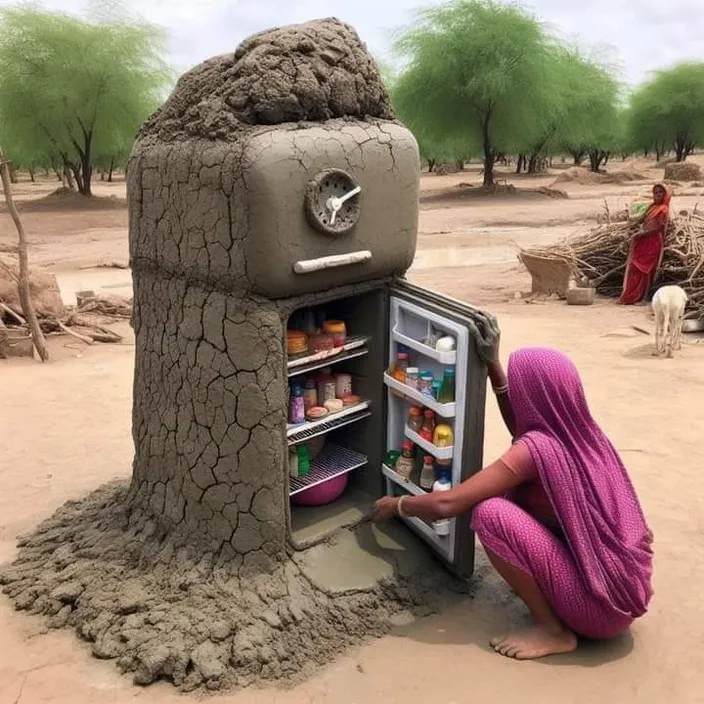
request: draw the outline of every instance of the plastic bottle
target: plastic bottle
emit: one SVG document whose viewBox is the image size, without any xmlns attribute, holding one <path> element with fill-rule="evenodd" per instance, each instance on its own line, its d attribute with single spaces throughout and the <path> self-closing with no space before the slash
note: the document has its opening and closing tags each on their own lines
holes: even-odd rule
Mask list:
<svg viewBox="0 0 704 704">
<path fill-rule="evenodd" d="M 407 423 L 408 427 L 415 433 L 420 433 L 421 428 L 423 424 L 423 418 L 422 409 L 416 406 L 412 406 L 409 410 L 408 418 Z"/>
<path fill-rule="evenodd" d="M 438 402 L 443 404 L 450 403 L 455 401 L 455 372 L 454 368 L 444 368 L 442 385 L 438 395 Z"/>
<path fill-rule="evenodd" d="M 303 394 L 303 388 L 297 384 L 291 387 L 289 414 L 289 422 L 293 424 L 300 424 L 305 422 L 305 410 Z"/>
<path fill-rule="evenodd" d="M 406 383 L 406 371 L 408 367 L 408 353 L 404 352 L 398 352 L 397 357 L 396 365 L 394 371 L 394 378 L 398 381 L 402 383 Z"/>
<path fill-rule="evenodd" d="M 310 469 L 310 456 L 308 447 L 305 445 L 298 445 L 296 449 L 298 458 L 298 478 L 306 477 L 309 473 Z"/>
<path fill-rule="evenodd" d="M 423 464 L 420 475 L 419 483 L 420 487 L 426 491 L 431 491 L 433 488 L 435 479 L 434 458 L 427 454 L 423 459 Z"/>
<path fill-rule="evenodd" d="M 442 465 L 438 462 L 435 469 L 437 478 L 432 487 L 432 492 L 441 491 L 448 491 L 452 489 L 451 476 L 451 467 L 446 465 Z M 450 519 L 442 519 L 434 522 L 434 529 L 439 536 L 445 536 L 449 535 L 450 527 Z"/>
<path fill-rule="evenodd" d="M 409 478 L 415 467 L 415 463 L 413 455 L 413 451 L 414 447 L 413 443 L 409 441 L 405 441 L 402 445 L 402 454 L 398 459 L 395 466 L 395 471 L 405 479 L 409 479 Z"/>
<path fill-rule="evenodd" d="M 423 412 L 424 418 L 423 424 L 420 430 L 419 435 L 425 440 L 431 443 L 433 442 L 434 433 L 436 424 L 434 411 L 427 409 Z"/>
</svg>

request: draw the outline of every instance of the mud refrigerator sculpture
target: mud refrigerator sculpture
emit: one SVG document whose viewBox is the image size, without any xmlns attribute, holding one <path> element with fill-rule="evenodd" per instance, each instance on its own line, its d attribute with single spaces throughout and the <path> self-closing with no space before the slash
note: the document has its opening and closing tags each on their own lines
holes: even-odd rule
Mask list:
<svg viewBox="0 0 704 704">
<path fill-rule="evenodd" d="M 486 319 L 473 307 L 409 283 L 402 277 L 414 259 L 418 227 L 419 155 L 414 135 L 392 118 L 345 118 L 317 122 L 245 127 L 234 137 L 218 127 L 217 140 L 184 135 L 174 140 L 147 124 L 135 146 L 128 176 L 131 201 L 130 241 L 135 293 L 136 358 L 133 423 L 136 452 L 130 500 L 166 533 L 182 533 L 190 543 L 228 551 L 245 566 L 266 571 L 287 558 L 287 545 L 299 551 L 367 519 L 374 500 L 383 494 L 421 493 L 417 482 L 404 480 L 383 460 L 409 436 L 421 446 L 420 453 L 451 461 L 453 486 L 482 468 L 486 367 L 478 353 L 476 332 Z M 358 403 L 322 419 L 289 424 L 289 384 L 326 367 L 350 373 Z M 287 356 L 287 331 L 306 311 L 346 323 L 348 348 L 326 360 Z M 463 576 L 472 574 L 474 555 L 468 516 L 461 516 L 440 534 L 435 526 L 412 517 L 404 521 L 450 569 Z M 448 368 L 455 373 L 455 400 L 443 403 L 400 383 L 387 372 L 401 345 L 415 366 L 441 374 Z M 411 433 L 406 421 L 411 403 L 430 410 L 454 431 L 453 447 L 439 448 Z M 337 500 L 322 506 L 300 505 L 308 488 L 346 473 L 348 486 Z M 316 441 L 325 443 L 303 476 L 291 477 L 297 446 Z M 455 349 L 438 352 L 426 338 L 432 332 L 455 339 Z"/>
</svg>

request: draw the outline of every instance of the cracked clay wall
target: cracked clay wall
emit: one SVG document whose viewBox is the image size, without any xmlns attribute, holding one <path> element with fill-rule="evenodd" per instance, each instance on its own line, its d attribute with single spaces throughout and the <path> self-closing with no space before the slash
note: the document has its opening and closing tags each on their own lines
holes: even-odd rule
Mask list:
<svg viewBox="0 0 704 704">
<path fill-rule="evenodd" d="M 144 125 L 133 148 L 127 179 L 130 219 L 130 257 L 134 283 L 134 327 L 136 338 L 133 419 L 135 454 L 130 492 L 131 522 L 173 549 L 187 548 L 231 558 L 232 565 L 269 571 L 284 557 L 286 541 L 285 426 L 286 418 L 285 311 L 292 299 L 404 272 L 413 260 L 417 230 L 418 150 L 413 136 L 393 119 L 388 97 L 375 64 L 352 28 L 336 20 L 323 20 L 253 35 L 232 54 L 207 61 L 181 77 L 171 97 Z M 302 197 L 307 183 L 319 170 L 333 167 L 351 171 L 362 186 L 365 201 L 358 226 L 348 235 L 331 238 L 313 231 L 305 220 Z M 373 254 L 371 263 L 301 278 L 292 273 L 295 261 L 369 248 Z"/>
</svg>

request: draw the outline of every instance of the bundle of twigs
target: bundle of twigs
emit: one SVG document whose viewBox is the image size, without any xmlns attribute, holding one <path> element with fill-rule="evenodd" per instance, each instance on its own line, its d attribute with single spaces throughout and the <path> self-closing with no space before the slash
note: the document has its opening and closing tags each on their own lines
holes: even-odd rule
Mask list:
<svg viewBox="0 0 704 704">
<path fill-rule="evenodd" d="M 60 318 L 42 317 L 38 319 L 42 332 L 48 336 L 57 335 L 68 335 L 87 344 L 100 343 L 119 343 L 124 337 L 105 326 L 120 320 L 129 318 L 131 314 L 131 300 L 115 296 L 97 297 L 88 299 L 76 308 L 68 310 L 66 315 Z M 0 321 L 5 318 L 9 327 L 29 335 L 27 323 L 24 317 L 0 301 Z"/>
<path fill-rule="evenodd" d="M 602 223 L 587 233 L 563 240 L 551 246 L 533 247 L 521 250 L 534 256 L 564 260 L 570 263 L 580 275 L 587 278 L 600 294 L 608 296 L 618 296 L 621 291 L 631 236 L 640 226 L 631 220 Z M 666 236 L 663 259 L 655 285 L 675 284 L 683 287 L 690 297 L 690 308 L 695 317 L 704 318 L 704 215 L 695 211 L 671 217 Z"/>
</svg>

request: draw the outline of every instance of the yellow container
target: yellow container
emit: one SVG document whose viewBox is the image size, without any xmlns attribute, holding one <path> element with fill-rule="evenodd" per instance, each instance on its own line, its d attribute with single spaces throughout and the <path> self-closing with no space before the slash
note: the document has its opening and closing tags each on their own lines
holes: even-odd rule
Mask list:
<svg viewBox="0 0 704 704">
<path fill-rule="evenodd" d="M 453 444 L 454 440 L 452 428 L 449 425 L 441 424 L 436 426 L 433 437 L 433 444 L 438 448 L 451 447 Z"/>
</svg>

